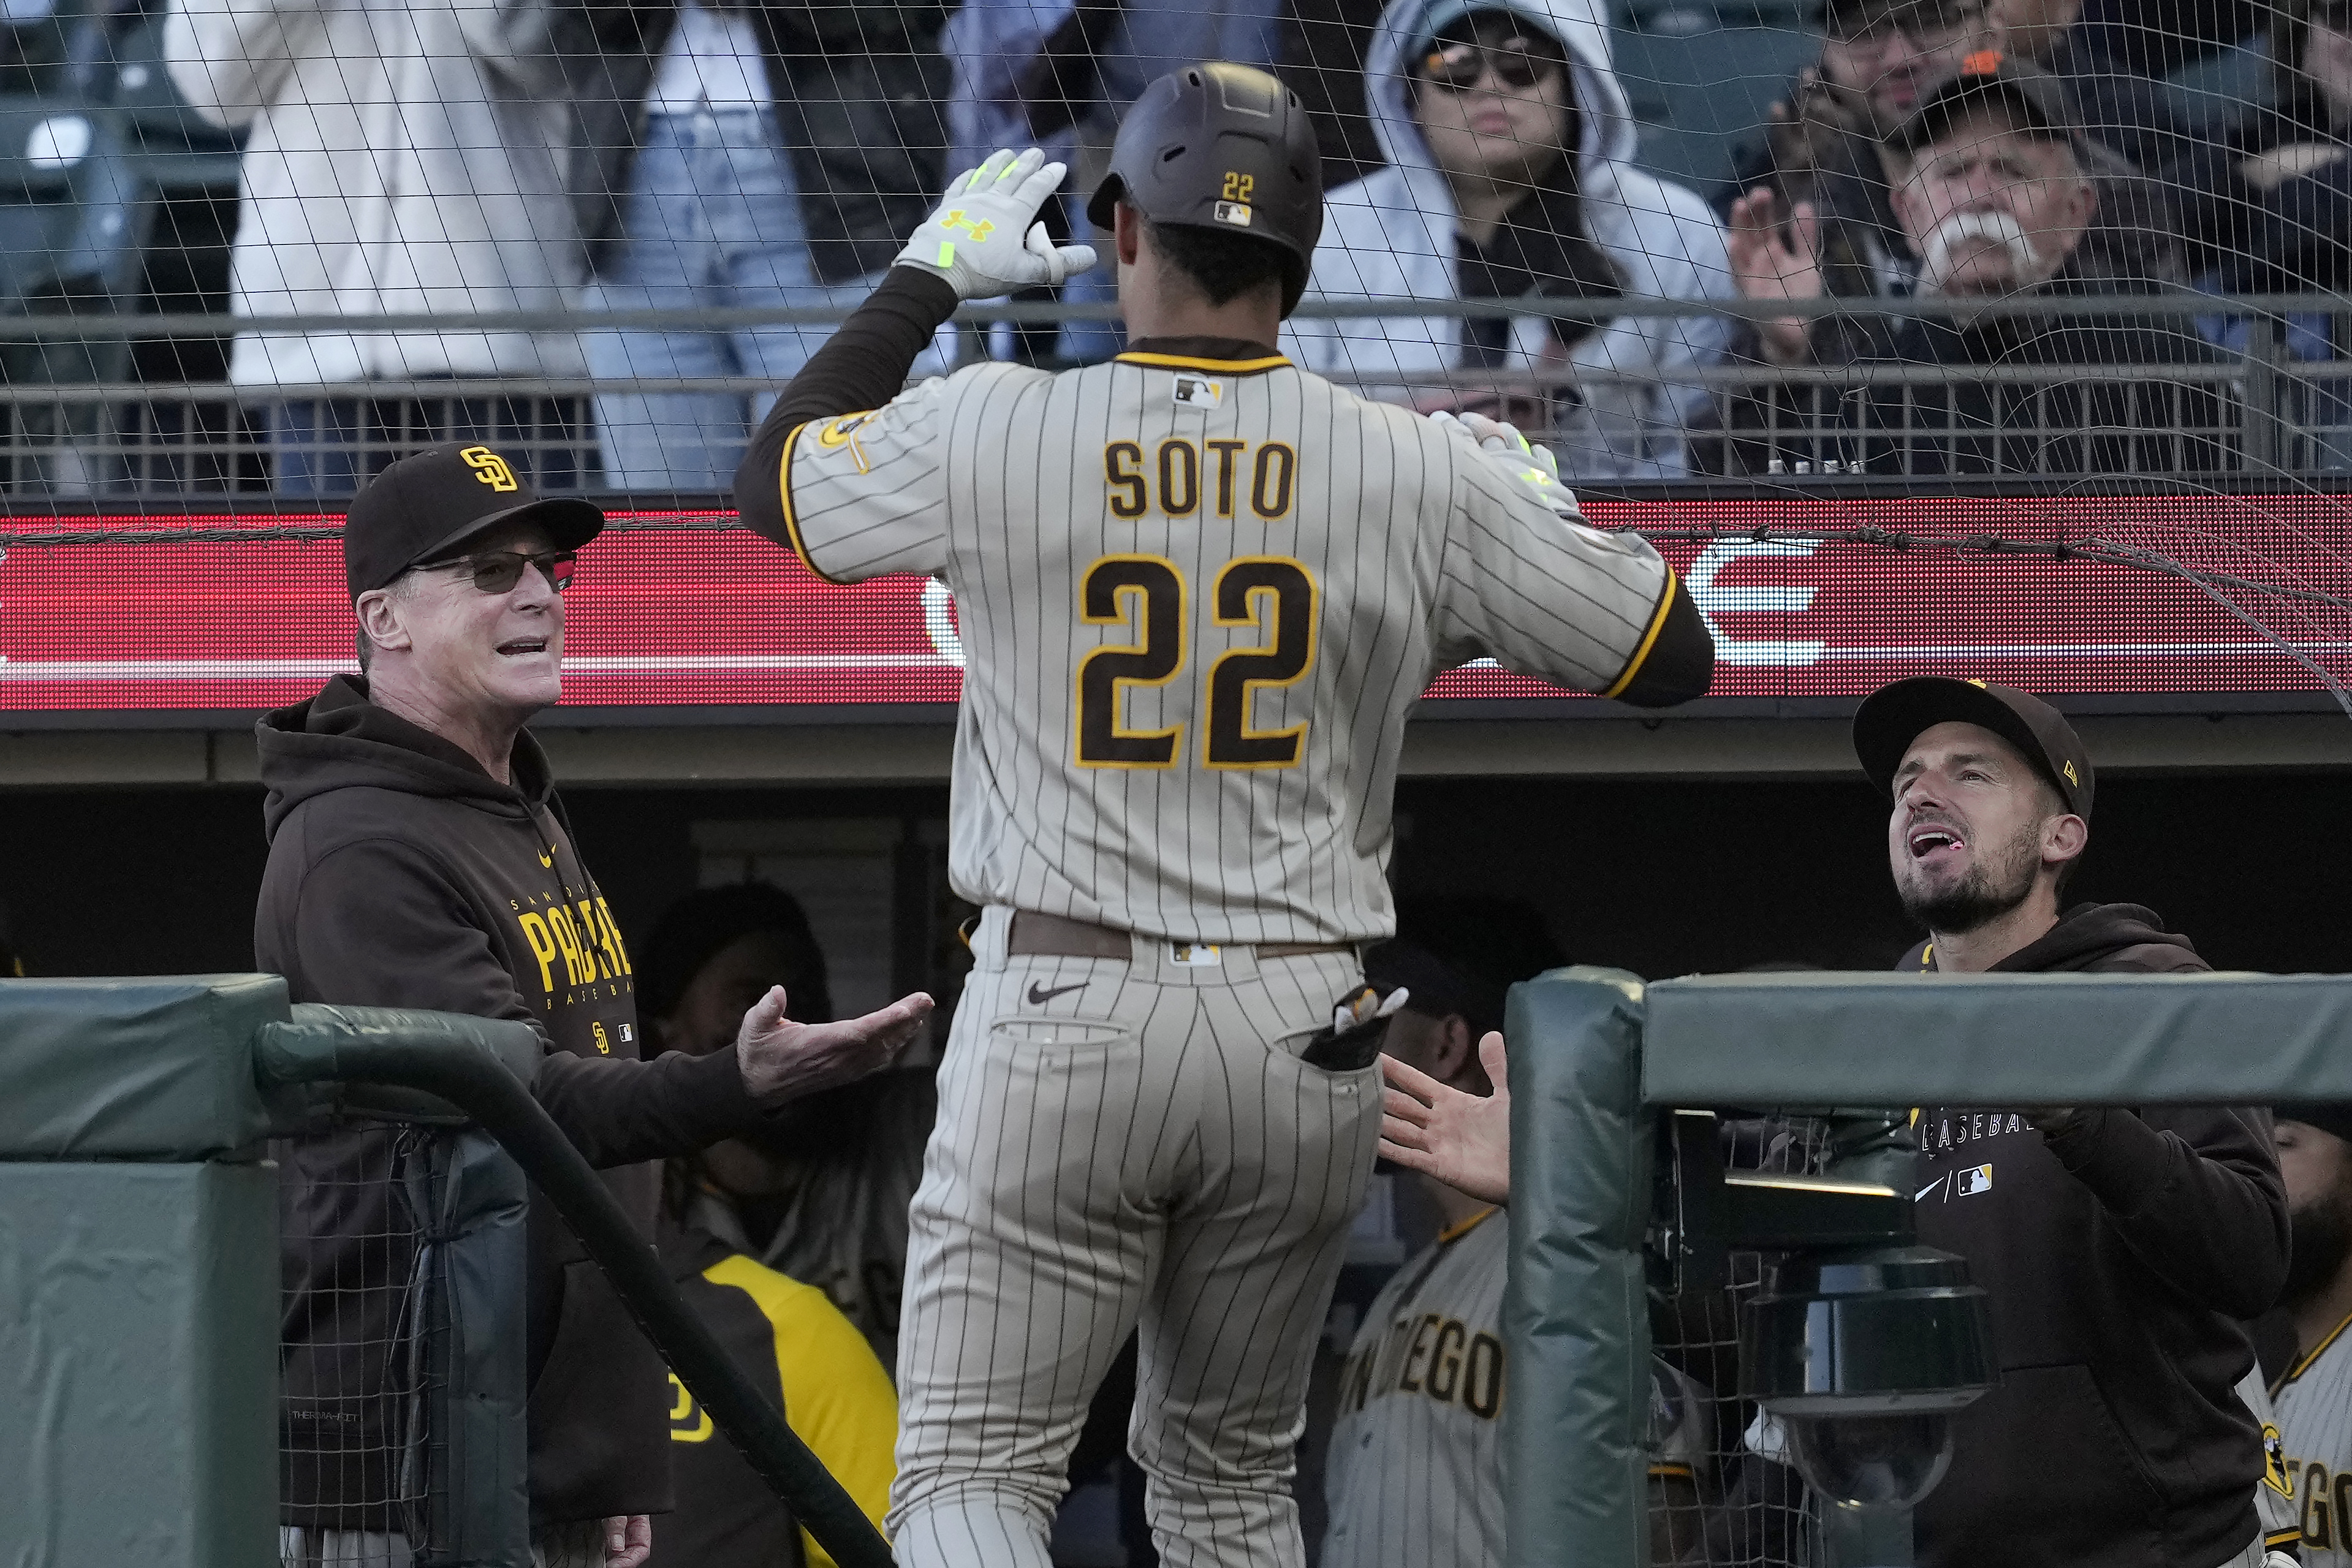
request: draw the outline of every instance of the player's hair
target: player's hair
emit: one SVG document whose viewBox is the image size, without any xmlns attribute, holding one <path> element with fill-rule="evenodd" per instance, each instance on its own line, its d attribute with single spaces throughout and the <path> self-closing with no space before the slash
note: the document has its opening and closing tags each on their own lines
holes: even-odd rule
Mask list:
<svg viewBox="0 0 2352 1568">
<path fill-rule="evenodd" d="M 1191 280 L 1213 305 L 1221 306 L 1269 284 L 1286 291 L 1285 298 L 1304 288 L 1304 266 L 1273 241 L 1193 225 L 1157 223 L 1147 217 L 1142 222 L 1154 249 Z"/>
</svg>

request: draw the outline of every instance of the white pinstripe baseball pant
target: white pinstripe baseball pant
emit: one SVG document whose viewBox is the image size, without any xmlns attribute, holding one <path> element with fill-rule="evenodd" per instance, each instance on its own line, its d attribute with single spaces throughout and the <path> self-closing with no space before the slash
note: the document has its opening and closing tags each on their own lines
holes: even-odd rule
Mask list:
<svg viewBox="0 0 2352 1568">
<path fill-rule="evenodd" d="M 1304 1552 L 1288 1486 L 1311 1359 L 1352 1217 L 1362 1203 L 1378 1139 L 1378 1066 L 1336 1074 L 1295 1060 L 1361 971 L 1346 953 L 1268 959 L 1229 947 L 1218 967 L 1180 967 L 1168 945 L 1139 942 L 1136 960 L 1006 956 L 1007 911 L 989 909 L 973 939 L 977 962 L 957 1012 L 940 1077 L 940 1108 L 914 1206 L 898 1368 L 901 1423 L 891 1520 L 898 1561 L 909 1568 L 1046 1568 L 1050 1524 L 1089 1399 L 1129 1332 L 1140 1326 L 1139 1390 L 1129 1445 L 1149 1475 L 1148 1504 L 1160 1552 L 1170 1568 L 1297 1567 Z"/>
</svg>

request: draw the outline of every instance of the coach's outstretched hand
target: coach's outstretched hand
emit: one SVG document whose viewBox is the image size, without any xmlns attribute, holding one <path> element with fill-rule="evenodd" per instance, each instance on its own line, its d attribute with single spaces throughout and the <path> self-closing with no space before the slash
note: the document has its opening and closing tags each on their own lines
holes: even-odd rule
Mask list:
<svg viewBox="0 0 2352 1568">
<path fill-rule="evenodd" d="M 789 1020 L 785 988 L 777 985 L 746 1013 L 736 1041 L 739 1063 L 747 1090 L 756 1101 L 779 1103 L 860 1078 L 887 1066 L 911 1040 L 934 1008 L 933 998 L 919 991 L 860 1019 L 813 1025 Z"/>
<path fill-rule="evenodd" d="M 1560 478 L 1556 456 L 1549 448 L 1528 441 L 1516 425 L 1475 413 L 1456 413 L 1442 411 L 1428 415 L 1432 422 L 1446 426 L 1492 458 L 1499 467 L 1536 493 L 1559 516 L 1580 522 L 1582 515 L 1574 493 Z"/>
<path fill-rule="evenodd" d="M 962 300 L 996 298 L 1024 287 L 1060 285 L 1067 277 L 1093 268 L 1097 257 L 1090 246 L 1054 246 L 1037 214 L 1060 186 L 1067 169 L 1062 162 L 1047 162 L 1042 151 L 1033 148 L 1017 155 L 1008 150 L 995 152 L 980 167 L 952 180 L 939 209 L 915 232 L 896 264 L 927 270 L 946 280 Z"/>
<path fill-rule="evenodd" d="M 1469 1196 L 1495 1204 L 1507 1204 L 1509 1194 L 1509 1098 L 1505 1040 L 1499 1032 L 1488 1032 L 1480 1042 L 1480 1058 L 1494 1092 L 1484 1098 L 1456 1090 L 1393 1058 L 1382 1056 L 1381 1064 L 1386 1083 L 1379 1154 L 1395 1163 L 1429 1176 Z"/>
</svg>

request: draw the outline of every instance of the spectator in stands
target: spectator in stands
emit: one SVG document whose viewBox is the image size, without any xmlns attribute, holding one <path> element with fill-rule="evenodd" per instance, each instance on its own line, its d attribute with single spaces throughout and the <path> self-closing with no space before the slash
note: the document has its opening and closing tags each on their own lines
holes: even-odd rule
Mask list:
<svg viewBox="0 0 2352 1568">
<path fill-rule="evenodd" d="M 657 1241 L 661 1258 L 685 1299 L 759 1389 L 782 1410 L 791 1427 L 880 1531 L 887 1512 L 897 1431 L 896 1393 L 881 1362 L 821 1289 L 778 1272 L 685 1219 L 674 1206 L 666 1205 Z M 662 1521 L 646 1568 L 832 1568 L 833 1560 L 805 1532 L 674 1374 L 670 1375 L 669 1437 L 676 1509 Z"/>
<path fill-rule="evenodd" d="M 1913 1182 L 1920 1242 L 1963 1255 L 1986 1294 L 2000 1384 L 1952 1417 L 1955 1443 L 1949 1470 L 1914 1514 L 1922 1568 L 2145 1568 L 2153 1563 L 2253 1568 L 2264 1560 L 2263 1525 L 2254 1500 L 2266 1469 L 2262 1428 L 2233 1388 L 2255 1363 L 2243 1320 L 2268 1310 L 2288 1276 L 2289 1213 L 2267 1110 L 2216 1107 L 1977 1107 L 1916 1110 L 1920 1163 Z M 1883 687 L 1857 711 L 1853 737 L 1863 771 L 1892 803 L 1885 837 L 1895 886 L 1907 915 L 1928 934 L 1896 966 L 1931 984 L 1937 974 L 2194 974 L 2209 969 L 2191 944 L 2137 904 L 2063 904 L 2064 890 L 2089 841 L 2096 778 L 2080 737 L 2055 708 L 2015 688 L 1925 676 Z M 1510 1110 L 1507 1093 L 1475 1097 L 1391 1060 L 1382 1154 L 1489 1202 L 1509 1197 Z M 1502 1041 L 1481 1041 L 1489 1079 L 1507 1082 Z M 2113 1480 L 2086 1487 L 2081 1469 L 2094 1453 Z"/>
<path fill-rule="evenodd" d="M 1774 106 L 1764 141 L 1738 162 L 1734 196 L 1767 188 L 1784 204 L 1808 204 L 1818 217 L 1823 287 L 1832 297 L 1864 296 L 1891 291 L 1916 266 L 1890 202 L 1883 143 L 1914 114 L 1922 101 L 1958 75 L 1963 58 L 1999 44 L 2001 30 L 1984 0 L 1834 0 L 1827 6 L 1821 61 L 1800 74 L 1788 99 Z"/>
<path fill-rule="evenodd" d="M 929 1065 L 902 1061 L 893 1070 L 806 1098 L 749 1134 L 672 1164 L 669 1178 L 683 1218 L 766 1265 L 822 1290 L 868 1341 L 886 1365 L 894 1365 L 908 1236 L 908 1214 L 938 1103 Z M 781 984 L 808 1022 L 829 1020 L 833 1009 L 824 959 L 799 903 L 782 889 L 761 883 L 699 890 L 665 911 L 644 947 L 640 997 L 660 1047 L 698 1055 L 730 1048 L 745 1007 Z"/>
<path fill-rule="evenodd" d="M 560 696 L 565 590 L 577 549 L 602 529 L 603 515 L 584 501 L 539 500 L 494 450 L 438 448 L 393 465 L 352 502 L 342 544 L 362 674 L 334 677 L 315 699 L 269 716 L 257 727 L 269 854 L 255 925 L 256 967 L 284 975 L 294 1001 L 436 1009 L 530 1025 L 545 1052 L 531 1092 L 650 1237 L 659 1207 L 657 1161 L 757 1128 L 773 1107 L 883 1067 L 929 1016 L 929 998 L 918 995 L 851 1023 L 792 1022 L 781 987 L 760 996 L 724 1050 L 643 1059 L 629 950 L 571 837 L 545 759 L 525 724 Z M 289 1563 L 409 1568 L 395 1488 L 402 1333 L 415 1231 L 395 1197 L 395 1139 L 382 1128 L 349 1127 L 279 1144 L 286 1299 L 281 1335 L 286 1427 L 283 1552 Z M 535 1554 L 549 1568 L 640 1568 L 650 1544 L 650 1515 L 670 1509 L 664 1370 L 609 1283 L 552 1210 L 535 1198 L 529 1218 L 529 1483 Z"/>
<path fill-rule="evenodd" d="M 1385 162 L 1374 117 L 1365 97 L 1364 63 L 1368 46 L 1376 35 L 1383 0 L 1286 0 L 1279 34 L 1277 74 L 1306 103 L 1318 132 L 1323 182 L 1327 190 L 1351 183 L 1378 171 Z"/>
<path fill-rule="evenodd" d="M 1219 59 L 1262 67 L 1276 61 L 1280 47 L 1278 22 L 1287 0 L 1196 0 L 1185 5 L 1150 4 L 1131 7 L 1118 0 L 962 0 L 946 26 L 941 44 L 955 70 L 948 113 L 950 135 L 950 172 L 974 168 L 998 149 L 1036 146 L 1071 170 L 1070 190 L 1039 214 L 1055 243 L 1092 243 L 1108 254 L 1107 241 L 1096 238 L 1084 213 L 1086 196 L 1098 184 L 1121 116 L 1151 80 L 1191 63 Z M 1109 357 L 1124 340 L 1117 323 L 1071 321 L 1060 327 L 1012 328 L 1007 334 L 1018 357 L 1031 363 L 1053 356 L 1086 360 Z M 1055 287 L 1024 291 L 1023 302 L 1108 302 L 1116 296 L 1115 268 L 1106 268 Z"/>
<path fill-rule="evenodd" d="M 164 36 L 172 79 L 201 115 L 247 136 L 231 268 L 232 309 L 241 317 L 432 317 L 446 324 L 431 330 L 247 331 L 235 340 L 229 380 L 241 387 L 356 382 L 351 395 L 291 397 L 267 407 L 277 489 L 294 495 L 349 494 L 401 453 L 443 441 L 494 443 L 523 476 L 554 488 L 576 484 L 577 412 L 572 401 L 511 394 L 459 397 L 372 396 L 363 384 L 446 378 L 579 376 L 586 364 L 571 329 L 467 330 L 466 319 L 489 312 L 562 311 L 578 279 L 577 251 L 560 173 L 566 113 L 546 5 L 522 1 L 390 9 L 314 1 L 175 0 Z"/>
<path fill-rule="evenodd" d="M 2185 126 L 2160 74 L 2252 30 L 2252 22 L 2218 39 L 2164 34 L 2156 0 L 2129 0 L 2106 19 L 2084 20 L 2085 0 L 1990 0 L 2003 34 L 1999 46 L 2016 57 L 2037 64 L 2066 85 L 2088 138 L 2125 161 L 2107 169 L 2152 170 L 2183 152 Z M 2190 0 L 2207 14 L 2200 19 L 2208 26 L 2228 26 L 2223 17 L 2252 13 L 2244 0 Z M 2190 5 L 2171 7 L 2184 14 Z"/>
<path fill-rule="evenodd" d="M 2272 40 L 2277 88 L 2275 106 L 2255 108 L 2229 133 L 2204 143 L 2172 170 L 2200 256 L 2200 287 L 2221 293 L 2319 292 L 2341 296 L 2352 287 L 2352 6 L 2344 0 L 2295 0 L 2279 13 Z M 2303 451 L 2282 454 L 2290 465 L 2340 471 L 2352 466 L 2352 385 L 2340 377 L 2294 377 L 2281 385 L 2281 414 L 2312 438 Z M 2284 322 L 2282 348 L 2293 361 L 2334 361 L 2352 351 L 2352 319 L 2337 309 L 2292 312 Z M 2205 335 L 2233 353 L 2249 349 L 2254 323 L 2244 318 L 2200 319 Z"/>
<path fill-rule="evenodd" d="M 1684 418 L 1706 400 L 1685 378 L 1718 356 L 1725 333 L 1717 319 L 1617 316 L 1616 299 L 1711 300 L 1731 293 L 1720 227 L 1697 194 L 1633 168 L 1634 128 L 1600 20 L 1582 0 L 1391 0 L 1364 73 L 1389 167 L 1330 195 L 1306 298 L 1318 303 L 1525 298 L 1526 312 L 1495 317 L 1427 316 L 1291 320 L 1285 341 L 1305 368 L 1423 408 L 1496 407 L 1496 378 L 1542 377 L 1537 406 L 1506 405 L 1506 417 L 1547 432 L 1566 476 L 1582 480 L 1672 476 L 1685 472 Z"/>
<path fill-rule="evenodd" d="M 2183 190 L 2183 212 L 2205 270 L 2216 287 L 2231 292 L 2341 291 L 2352 284 L 2352 4 L 2346 0 L 2294 0 L 2280 12 L 2273 37 L 2275 103 L 2250 108 L 2238 125 L 2175 166 L 2170 173 Z"/>
<path fill-rule="evenodd" d="M 1972 368 L 2207 363 L 2211 352 L 2185 323 L 2133 317 L 2113 308 L 2048 318 L 1961 314 L 1768 319 L 1738 337 L 1734 356 L 1775 366 L 1942 366 L 1957 371 L 1930 384 L 1762 388 L 1731 400 L 1729 472 L 1760 473 L 1780 456 L 1866 473 L 2172 471 L 2217 465 L 2211 388 L 2187 380 L 2051 377 L 2042 382 L 2004 382 L 1964 373 Z M 1927 100 L 1890 144 L 1894 205 L 1909 249 L 1922 259 L 1914 292 L 1920 298 L 1992 300 L 2025 295 L 2087 298 L 2176 283 L 2178 265 L 2146 244 L 2164 227 L 2151 220 L 2098 228 L 2104 193 L 2117 187 L 2087 172 L 2093 154 L 2061 83 L 2027 63 L 1989 54 L 1968 60 L 1961 75 Z M 1759 190 L 1735 205 L 1729 250 L 1741 295 L 1754 301 L 1824 298 L 1820 217 L 1804 203 L 1786 215 L 1769 190 Z"/>
<path fill-rule="evenodd" d="M 593 26 L 631 28 L 630 37 L 572 50 L 575 128 L 570 167 L 574 210 L 595 282 L 589 302 L 604 308 L 850 308 L 862 300 L 942 186 L 949 68 L 936 44 L 943 10 L 924 1 L 885 6 L 737 5 L 723 0 L 686 0 L 674 4 L 585 11 Z M 634 490 L 716 492 L 729 488 L 748 433 L 773 393 L 614 391 L 596 396 L 598 436 L 607 486 Z M 748 377 L 772 388 L 788 382 L 831 329 L 820 324 L 780 324 L 746 328 L 641 327 L 592 330 L 586 340 L 589 368 L 598 379 Z"/>
</svg>

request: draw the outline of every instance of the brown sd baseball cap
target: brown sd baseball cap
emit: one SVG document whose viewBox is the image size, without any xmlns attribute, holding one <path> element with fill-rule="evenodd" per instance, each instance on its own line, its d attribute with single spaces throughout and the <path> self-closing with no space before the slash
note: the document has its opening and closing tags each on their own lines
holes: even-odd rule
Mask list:
<svg viewBox="0 0 2352 1568">
<path fill-rule="evenodd" d="M 595 538 L 604 525 L 604 515 L 593 505 L 580 499 L 538 497 L 507 458 L 484 444 L 436 447 L 392 463 L 353 498 L 346 516 L 343 548 L 351 599 L 389 584 L 410 569 L 457 552 L 467 540 L 501 523 L 523 517 L 544 527 L 559 549 L 571 550 Z"/>
<path fill-rule="evenodd" d="M 1963 115 L 1984 107 L 2007 110 L 2021 131 L 2032 136 L 2080 145 L 2087 132 L 2063 81 L 2041 68 L 1996 49 L 1985 49 L 1965 56 L 1958 75 L 1931 94 L 1888 140 L 1892 149 L 1908 155 L 1941 136 Z"/>
<path fill-rule="evenodd" d="M 2062 714 L 2037 696 L 2011 686 L 1938 676 L 1922 676 L 1894 683 L 1869 695 L 1857 709 L 1853 728 L 1853 747 L 1866 774 L 1883 794 L 1893 795 L 1892 780 L 1908 748 L 1922 732 L 1941 722 L 1962 722 L 1989 729 L 2016 747 L 2059 792 L 2071 813 L 2089 821 L 2096 782 L 2091 762 L 2077 733 Z"/>
<path fill-rule="evenodd" d="M 2341 1102 L 2287 1102 L 2273 1106 L 2274 1120 L 2299 1122 L 2352 1144 L 2352 1103 Z"/>
</svg>

